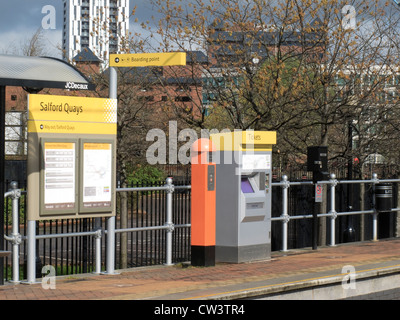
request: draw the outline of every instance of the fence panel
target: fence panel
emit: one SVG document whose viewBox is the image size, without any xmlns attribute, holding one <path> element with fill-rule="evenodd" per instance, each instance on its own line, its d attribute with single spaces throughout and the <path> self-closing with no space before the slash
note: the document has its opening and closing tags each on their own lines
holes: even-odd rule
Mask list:
<svg viewBox="0 0 400 320">
<path fill-rule="evenodd" d="M 143 231 L 137 231 L 118 233 L 116 240 L 116 268 L 122 268 L 156 265 L 165 263 L 166 259 L 166 230 L 147 230 Z M 125 224 L 121 219 L 117 219 L 117 223 L 116 228 L 134 228 L 163 226 L 166 221 L 166 190 L 159 190 L 157 191 L 140 191 L 118 192 L 117 201 L 119 205 L 117 210 L 120 218 L 123 198 L 127 203 L 127 214 Z M 190 189 L 179 189 L 179 185 L 188 185 L 188 181 L 174 181 L 175 190 L 173 194 L 173 214 L 172 218 L 175 225 L 184 224 L 190 224 Z M 172 258 L 174 262 L 190 261 L 190 228 L 185 228 L 175 228 L 173 234 L 173 247 Z M 143 184 L 131 185 L 128 188 L 163 186 L 166 182 L 162 181 L 156 184 L 148 185 Z"/>
<path fill-rule="evenodd" d="M 129 228 L 137 228 L 155 226 L 160 226 L 164 224 L 166 215 L 165 207 L 166 199 L 166 192 L 163 190 L 159 191 L 141 191 L 117 192 L 117 203 L 119 203 L 117 218 L 116 229 Z M 116 268 L 125 268 L 143 266 L 147 266 L 161 263 L 161 261 L 165 261 L 165 244 L 166 234 L 165 230 L 145 230 L 147 231 L 127 232 L 116 234 Z M 127 201 L 127 214 L 121 214 L 123 200 Z M 149 187 L 149 185 L 140 184 L 128 186 L 129 188 L 140 187 Z M 163 186 L 161 182 L 152 186 Z"/>
</svg>

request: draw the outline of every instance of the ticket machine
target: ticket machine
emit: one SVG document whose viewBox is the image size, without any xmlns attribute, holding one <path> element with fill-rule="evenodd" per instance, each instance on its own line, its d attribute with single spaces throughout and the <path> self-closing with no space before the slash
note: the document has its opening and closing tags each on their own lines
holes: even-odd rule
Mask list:
<svg viewBox="0 0 400 320">
<path fill-rule="evenodd" d="M 247 131 L 238 131 L 227 133 L 212 134 L 210 137 L 216 149 L 213 155 L 213 160 L 216 164 L 216 174 L 218 178 L 216 182 L 216 261 L 238 263 L 258 260 L 269 259 L 271 250 L 271 192 L 272 160 L 272 145 L 276 144 L 276 132 L 258 131 L 249 130 Z"/>
</svg>

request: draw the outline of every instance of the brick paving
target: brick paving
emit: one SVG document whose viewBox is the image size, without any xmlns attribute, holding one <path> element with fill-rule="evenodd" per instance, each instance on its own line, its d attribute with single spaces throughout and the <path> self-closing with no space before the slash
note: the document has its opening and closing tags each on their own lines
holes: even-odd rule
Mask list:
<svg viewBox="0 0 400 320">
<path fill-rule="evenodd" d="M 197 290 L 242 284 L 269 279 L 277 279 L 290 276 L 309 274 L 311 278 L 313 273 L 328 270 L 340 270 L 345 265 L 360 266 L 400 259 L 400 239 L 393 239 L 376 242 L 355 243 L 321 248 L 315 251 L 308 249 L 294 250 L 287 253 L 273 252 L 271 261 L 266 261 L 238 264 L 219 263 L 213 267 L 205 267 L 162 266 L 146 267 L 119 271 L 119 275 L 78 275 L 56 278 L 56 289 L 43 289 L 41 283 L 35 284 L 10 284 L 0 287 L 0 300 L 89 300 L 93 299 L 120 300 L 154 299 L 176 293 L 183 293 L 188 292 L 188 297 Z"/>
</svg>

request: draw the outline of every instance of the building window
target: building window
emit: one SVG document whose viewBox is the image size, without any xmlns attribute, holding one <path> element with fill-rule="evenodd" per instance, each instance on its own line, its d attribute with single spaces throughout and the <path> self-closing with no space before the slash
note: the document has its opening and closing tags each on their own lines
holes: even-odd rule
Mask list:
<svg viewBox="0 0 400 320">
<path fill-rule="evenodd" d="M 17 99 L 17 95 L 11 95 L 11 99 L 12 101 L 16 101 Z"/>
<path fill-rule="evenodd" d="M 155 97 L 153 96 L 140 96 L 142 97 L 138 97 L 138 100 L 142 102 L 151 102 L 155 100 Z"/>
<path fill-rule="evenodd" d="M 192 99 L 188 96 L 179 96 L 175 98 L 175 101 L 178 102 L 190 102 L 191 100 Z"/>
</svg>

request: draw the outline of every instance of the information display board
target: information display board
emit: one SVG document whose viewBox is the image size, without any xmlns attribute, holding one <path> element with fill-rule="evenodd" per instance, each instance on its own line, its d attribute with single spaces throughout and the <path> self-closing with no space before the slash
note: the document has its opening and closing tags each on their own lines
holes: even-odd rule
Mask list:
<svg viewBox="0 0 400 320">
<path fill-rule="evenodd" d="M 117 100 L 111 99 L 74 97 L 43 95 L 28 95 L 28 206 L 27 211 L 29 220 L 60 219 L 95 217 L 107 217 L 115 215 L 116 146 L 117 118 Z"/>
<path fill-rule="evenodd" d="M 41 179 L 43 182 L 43 189 L 41 193 L 42 212 L 52 214 L 56 211 L 60 213 L 71 213 L 75 211 L 77 206 L 76 199 L 76 155 L 76 143 L 72 142 L 52 142 L 43 140 L 41 145 L 42 163 L 42 174 Z"/>
<path fill-rule="evenodd" d="M 112 159 L 113 157 L 113 143 L 105 143 L 82 141 L 82 154 L 81 159 L 82 163 L 81 167 L 82 187 L 82 195 L 81 212 L 98 211 L 109 211 L 112 206 L 112 187 L 114 182 L 113 177 Z"/>
</svg>

